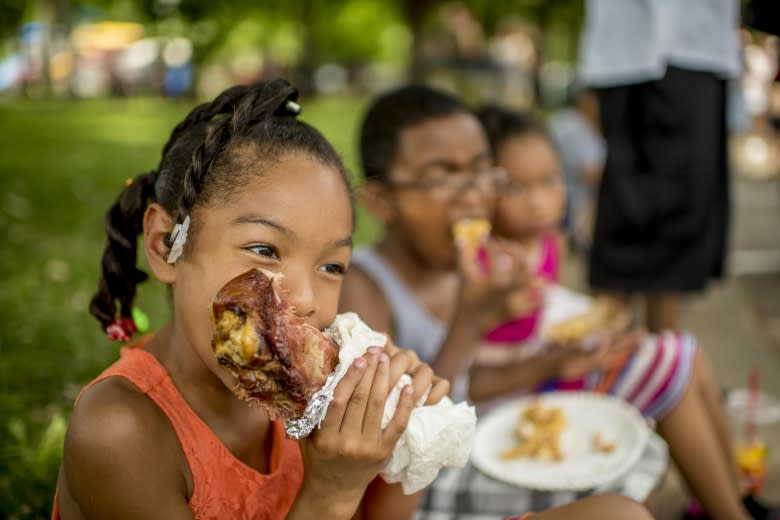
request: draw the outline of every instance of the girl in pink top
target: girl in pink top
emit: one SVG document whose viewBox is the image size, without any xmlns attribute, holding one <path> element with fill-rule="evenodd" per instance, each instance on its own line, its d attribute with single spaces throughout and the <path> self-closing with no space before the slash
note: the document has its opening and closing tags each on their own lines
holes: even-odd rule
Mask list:
<svg viewBox="0 0 780 520">
<path fill-rule="evenodd" d="M 556 233 L 563 216 L 565 193 L 560 162 L 555 149 L 543 126 L 532 117 L 496 107 L 486 107 L 479 113 L 498 164 L 507 171 L 509 179 L 499 192 L 494 227 L 495 234 L 521 242 L 530 254 L 532 271 L 538 279 L 531 289 L 517 289 L 507 297 L 503 308 L 484 337 L 471 374 L 472 397 L 476 400 L 488 400 L 518 391 L 531 392 L 555 389 L 588 390 L 616 395 L 637 407 L 643 414 L 656 420 L 659 434 L 669 443 L 671 454 L 693 492 L 711 518 L 765 518 L 760 513 L 750 515 L 740 499 L 746 489 L 740 477 L 732 454 L 733 445 L 713 375 L 705 355 L 690 335 L 677 331 L 670 331 L 657 335 L 643 335 L 636 331 L 636 340 L 630 348 L 615 347 L 605 340 L 591 352 L 582 345 L 545 345 L 539 339 L 539 326 L 548 284 L 558 282 L 558 273 L 563 254 L 563 244 Z"/>
</svg>

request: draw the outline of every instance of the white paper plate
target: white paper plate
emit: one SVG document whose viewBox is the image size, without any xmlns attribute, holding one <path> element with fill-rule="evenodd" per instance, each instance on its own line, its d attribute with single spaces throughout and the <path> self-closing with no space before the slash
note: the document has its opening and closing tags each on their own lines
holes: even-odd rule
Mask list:
<svg viewBox="0 0 780 520">
<path fill-rule="evenodd" d="M 534 397 L 525 397 L 499 406 L 480 419 L 477 428 L 472 456 L 473 465 L 492 478 L 522 487 L 545 490 L 585 490 L 615 481 L 629 471 L 639 459 L 648 440 L 649 430 L 645 421 L 638 411 L 621 400 L 610 396 L 585 392 L 553 392 Z M 513 432 L 522 411 L 536 400 L 547 406 L 562 407 L 566 420 L 566 426 L 561 435 L 561 447 L 565 457 L 561 462 L 542 461 L 529 458 L 506 460 L 500 458 L 498 454 L 517 445 Z M 610 454 L 597 453 L 592 450 L 592 438 L 595 433 L 600 433 L 606 438 L 616 443 L 616 449 Z"/>
<path fill-rule="evenodd" d="M 591 310 L 593 303 L 592 298 L 586 294 L 577 292 L 561 285 L 552 284 L 546 288 L 545 297 L 545 304 L 542 313 L 539 330 L 543 330 L 547 327 L 568 319 L 585 314 Z"/>
</svg>

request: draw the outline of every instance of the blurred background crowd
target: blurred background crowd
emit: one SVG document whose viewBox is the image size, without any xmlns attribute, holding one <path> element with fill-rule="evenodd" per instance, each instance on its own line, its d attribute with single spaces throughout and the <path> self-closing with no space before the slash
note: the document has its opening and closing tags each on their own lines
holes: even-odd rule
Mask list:
<svg viewBox="0 0 780 520">
<path fill-rule="evenodd" d="M 49 511 L 67 416 L 77 390 L 117 355 L 86 312 L 98 271 L 102 213 L 123 180 L 156 165 L 167 132 L 197 100 L 211 98 L 227 86 L 283 76 L 302 89 L 303 118 L 315 124 L 334 143 L 354 172 L 357 121 L 371 95 L 410 80 L 425 82 L 458 94 L 470 104 L 496 102 L 537 112 L 546 117 L 563 154 L 571 200 L 568 220 L 574 252 L 587 250 L 591 239 L 594 201 L 607 150 L 600 131 L 597 98 L 577 81 L 578 50 L 585 13 L 584 0 L 305 0 L 221 1 L 189 0 L 0 0 L 0 276 L 3 317 L 0 321 L 0 518 L 45 518 Z M 780 107 L 780 38 L 761 29 L 761 21 L 746 9 L 738 35 L 741 71 L 727 86 L 727 113 L 734 210 L 728 262 L 730 275 L 748 277 L 740 290 L 757 293 L 752 304 L 770 348 L 767 380 L 780 369 Z M 163 292 L 149 288 L 140 301 L 155 325 L 162 324 L 166 310 Z M 357 243 L 373 240 L 377 225 L 361 214 Z M 725 326 L 712 317 L 703 336 L 717 336 Z M 752 360 L 725 384 L 744 382 Z"/>
</svg>

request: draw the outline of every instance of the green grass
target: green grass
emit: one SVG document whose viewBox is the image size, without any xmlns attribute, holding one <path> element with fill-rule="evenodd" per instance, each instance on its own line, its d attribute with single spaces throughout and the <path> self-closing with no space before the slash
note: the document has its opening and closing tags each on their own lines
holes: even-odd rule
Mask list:
<svg viewBox="0 0 780 520">
<path fill-rule="evenodd" d="M 0 324 L 0 518 L 45 518 L 50 508 L 66 419 L 78 390 L 118 356 L 118 345 L 108 341 L 86 309 L 96 283 L 104 238 L 102 226 L 103 215 L 128 178 L 155 166 L 170 129 L 191 109 L 191 103 L 155 99 L 5 102 L 0 108 L 0 270 L 2 320 Z M 321 129 L 343 155 L 349 169 L 355 171 L 355 129 L 364 103 L 354 99 L 303 100 L 303 118 Z M 153 328 L 165 322 L 168 312 L 163 288 L 152 282 L 140 286 L 139 306 L 149 314 Z M 357 243 L 370 239 L 378 228 L 360 212 Z"/>
</svg>

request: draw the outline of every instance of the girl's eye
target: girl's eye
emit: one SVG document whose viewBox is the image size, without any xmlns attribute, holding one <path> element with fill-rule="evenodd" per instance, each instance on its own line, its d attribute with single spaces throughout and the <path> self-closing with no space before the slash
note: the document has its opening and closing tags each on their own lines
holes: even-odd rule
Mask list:
<svg viewBox="0 0 780 520">
<path fill-rule="evenodd" d="M 330 263 L 324 265 L 320 267 L 320 270 L 327 273 L 336 275 L 341 276 L 346 273 L 346 267 L 339 263 Z"/>
<path fill-rule="evenodd" d="M 275 248 L 268 245 L 261 244 L 247 247 L 246 249 L 252 252 L 261 256 L 272 258 L 278 258 L 279 256 Z"/>
</svg>

